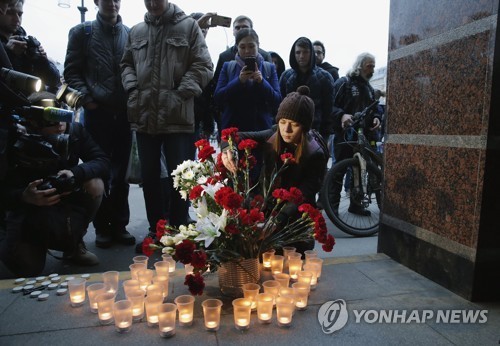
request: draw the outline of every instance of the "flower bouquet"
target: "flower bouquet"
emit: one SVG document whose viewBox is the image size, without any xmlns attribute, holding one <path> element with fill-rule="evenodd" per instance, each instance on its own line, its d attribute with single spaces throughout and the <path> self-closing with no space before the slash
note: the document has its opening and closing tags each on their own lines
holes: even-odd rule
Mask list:
<svg viewBox="0 0 500 346">
<path fill-rule="evenodd" d="M 238 140 L 236 128 L 222 130 L 222 139 L 228 143 L 228 149 L 234 153 L 238 162 L 238 173 L 232 174 L 222 165 L 221 152 L 217 155 L 209 141 L 204 139 L 197 141 L 198 161 L 188 160 L 179 165 L 173 172 L 174 186 L 185 200 L 189 198 L 197 217 L 196 223 L 174 227 L 170 226 L 166 220 L 159 220 L 156 229 L 156 240 L 147 237 L 143 243 L 143 252 L 148 255 L 159 249 L 164 253 L 172 255 L 176 261 L 193 266 L 193 273 L 186 275 L 185 283 L 192 295 L 201 295 L 205 286 L 202 274 L 208 271 L 214 271 L 223 264 L 229 262 L 237 263 L 246 259 L 258 259 L 261 253 L 293 243 L 313 238 L 323 244 L 324 251 L 331 251 L 335 243 L 333 236 L 327 233 L 326 224 L 321 212 L 309 204 L 303 204 L 301 190 L 293 187 L 288 190 L 274 187 L 277 178 L 290 165 L 296 164 L 291 154 L 282 154 L 282 166 L 275 169 L 266 186 L 261 187 L 262 194 L 256 193 L 256 186 L 250 183 L 250 169 L 256 164 L 252 151 L 258 144 L 252 140 Z M 287 203 L 295 203 L 298 207 L 299 215 L 295 218 L 284 220 L 280 212 Z M 237 149 L 244 153 L 241 158 L 237 158 Z"/>
</svg>

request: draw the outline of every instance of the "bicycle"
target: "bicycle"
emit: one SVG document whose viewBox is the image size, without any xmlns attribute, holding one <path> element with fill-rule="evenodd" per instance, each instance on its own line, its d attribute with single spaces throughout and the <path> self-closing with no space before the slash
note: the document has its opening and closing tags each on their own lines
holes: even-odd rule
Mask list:
<svg viewBox="0 0 500 346">
<path fill-rule="evenodd" d="M 379 101 L 375 101 L 361 112 L 357 113 L 353 116 L 353 123 L 345 130 L 344 135 L 348 133 L 347 129 L 358 125 L 357 133 L 358 137 L 356 141 L 347 139 L 337 145 L 348 145 L 352 147 L 354 153 L 353 157 L 336 162 L 328 171 L 325 178 L 320 196 L 326 213 L 330 219 L 338 228 L 346 233 L 356 236 L 370 236 L 378 232 L 380 217 L 380 211 L 382 184 L 382 172 L 383 164 L 382 155 L 371 146 L 364 134 L 365 118 L 372 113 Z"/>
</svg>

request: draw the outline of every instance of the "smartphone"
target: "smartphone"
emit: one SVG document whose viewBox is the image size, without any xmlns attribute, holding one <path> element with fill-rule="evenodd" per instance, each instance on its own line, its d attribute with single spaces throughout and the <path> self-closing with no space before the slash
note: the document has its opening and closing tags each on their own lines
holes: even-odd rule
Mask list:
<svg viewBox="0 0 500 346">
<path fill-rule="evenodd" d="M 212 17 L 211 20 L 210 26 L 214 27 L 215 26 L 231 27 L 231 23 L 232 19 L 229 17 L 228 17 L 216 15 Z"/>
<path fill-rule="evenodd" d="M 255 57 L 246 57 L 244 60 L 245 64 L 247 68 L 247 71 L 255 71 L 255 67 L 256 59 Z"/>
</svg>

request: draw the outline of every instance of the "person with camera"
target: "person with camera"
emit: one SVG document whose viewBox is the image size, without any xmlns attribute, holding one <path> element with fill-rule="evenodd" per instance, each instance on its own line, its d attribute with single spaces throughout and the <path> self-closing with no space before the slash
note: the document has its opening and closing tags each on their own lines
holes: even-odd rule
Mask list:
<svg viewBox="0 0 500 346">
<path fill-rule="evenodd" d="M 126 245 L 135 245 L 136 238 L 125 229 L 130 220 L 130 211 L 128 199 L 130 186 L 127 180 L 127 173 L 132 143 L 131 128 L 127 118 L 127 95 L 122 85 L 119 65 L 130 29 L 124 25 L 119 14 L 121 1 L 94 0 L 98 10 L 95 21 L 78 24 L 69 31 L 64 73 L 64 80 L 72 87 L 83 94 L 84 126 L 97 143 L 110 157 L 112 166 L 110 180 L 105 182 L 106 192 L 100 208 L 93 222 L 96 234 L 95 245 L 100 248 L 108 248 L 114 243 Z"/>
<path fill-rule="evenodd" d="M 357 132 L 351 128 L 348 128 L 353 122 L 353 115 L 358 112 L 362 111 L 377 99 L 376 93 L 369 81 L 373 75 L 375 67 L 375 57 L 369 53 L 361 53 L 356 59 L 352 67 L 345 76 L 337 80 L 334 85 L 334 142 L 334 153 L 336 161 L 340 161 L 353 156 L 353 151 L 351 146 L 341 144 L 348 140 L 357 140 Z M 363 130 L 368 140 L 379 140 L 375 137 L 381 126 L 381 115 L 375 112 L 373 116 L 366 120 L 366 128 Z M 371 216 L 370 211 L 352 202 L 348 210 L 348 212 L 362 216 Z M 338 191 L 334 191 L 331 205 L 338 205 L 342 187 L 342 183 L 335 184 Z M 346 134 L 346 128 L 350 131 Z"/>
<path fill-rule="evenodd" d="M 8 56 L 6 52 L 3 44 L 1 45 L 0 46 L 0 67 L 7 68 L 12 68 L 12 65 Z M 17 0 L 0 0 L 0 16 L 4 16 L 7 12 L 8 7 L 13 5 L 15 4 Z"/>
<path fill-rule="evenodd" d="M 5 14 L 0 14 L 0 39 L 9 57 L 11 63 L 14 70 L 36 76 L 41 78 L 47 90 L 56 93 L 59 86 L 61 85 L 60 74 L 54 63 L 50 61 L 43 47 L 35 37 L 27 35 L 26 31 L 21 27 L 22 21 L 24 0 L 18 0 L 15 4 L 8 7 Z"/>
<path fill-rule="evenodd" d="M 10 136 L 12 143 L 9 147 L 9 164 L 6 178 L 1 181 L 2 195 L 8 201 L 5 221 L 7 234 L 0 245 L 0 259 L 11 272 L 19 276 L 35 276 L 43 271 L 48 249 L 63 251 L 63 259 L 78 265 L 87 266 L 96 265 L 100 262 L 95 255 L 86 249 L 83 237 L 100 204 L 104 190 L 103 180 L 107 178 L 110 167 L 109 159 L 79 123 L 53 122 L 28 113 L 24 126 L 17 126 L 18 131 Z M 32 105 L 59 107 L 53 94 L 46 92 L 34 93 L 28 98 Z"/>
</svg>

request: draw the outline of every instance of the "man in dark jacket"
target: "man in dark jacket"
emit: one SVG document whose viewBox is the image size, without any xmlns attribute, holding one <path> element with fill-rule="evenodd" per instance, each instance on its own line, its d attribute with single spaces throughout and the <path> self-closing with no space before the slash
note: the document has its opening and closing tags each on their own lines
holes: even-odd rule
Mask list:
<svg viewBox="0 0 500 346">
<path fill-rule="evenodd" d="M 113 241 L 127 245 L 135 245 L 135 238 L 126 230 L 130 217 L 130 213 L 128 201 L 129 187 L 126 176 L 131 147 L 131 134 L 130 125 L 127 119 L 127 96 L 121 82 L 121 71 L 119 65 L 127 39 L 129 30 L 123 23 L 119 13 L 120 1 L 94 0 L 99 9 L 96 20 L 77 25 L 70 30 L 65 62 L 64 79 L 71 87 L 80 91 L 84 96 L 83 106 L 85 110 L 84 117 L 85 128 L 99 145 L 111 158 L 111 176 L 109 181 L 105 181 L 107 194 L 104 199 L 94 221 L 94 225 L 96 232 L 96 246 L 102 248 L 110 247 Z"/>
<path fill-rule="evenodd" d="M 375 57 L 369 53 L 362 53 L 357 58 L 353 65 L 352 69 L 348 71 L 347 75 L 336 81 L 334 85 L 335 92 L 334 103 L 334 128 L 335 132 L 334 145 L 334 152 L 337 162 L 353 156 L 353 151 L 351 146 L 341 144 L 352 136 L 351 140 L 357 140 L 357 132 L 351 129 L 350 135 L 345 133 L 345 128 L 352 124 L 352 117 L 356 112 L 360 112 L 373 103 L 376 99 L 375 91 L 369 82 L 374 73 L 375 63 Z M 365 119 L 365 124 L 364 133 L 368 140 L 375 140 L 374 136 L 380 128 L 381 122 L 381 114 L 375 113 Z M 371 216 L 370 211 L 352 202 L 348 210 L 351 213 L 363 216 Z M 338 212 L 338 205 L 343 182 L 339 182 L 335 185 L 337 189 L 333 194 L 332 206 L 334 204 L 334 212 Z"/>
<path fill-rule="evenodd" d="M 97 257 L 86 249 L 83 239 L 88 226 L 99 206 L 104 190 L 103 180 L 107 178 L 110 168 L 109 159 L 79 123 L 48 122 L 35 116 L 27 119 L 26 128 L 20 127 L 17 134 L 12 134 L 13 141 L 27 145 L 9 145 L 9 158 L 7 176 L 0 182 L 1 193 L 8 201 L 6 217 L 6 235 L 0 244 L 0 259 L 12 273 L 18 276 L 35 276 L 43 271 L 48 248 L 65 252 L 63 258 L 77 265 L 96 265 L 100 262 Z M 34 105 L 59 107 L 53 94 L 43 92 L 31 95 L 30 100 Z M 51 153 L 47 148 L 47 143 L 51 143 Z"/>
<path fill-rule="evenodd" d="M 332 65 L 325 61 L 324 60 L 326 52 L 324 45 L 321 41 L 316 40 L 313 43 L 314 52 L 317 66 L 318 66 L 322 68 L 331 74 L 334 80 L 335 81 L 339 79 L 339 73 L 338 75 L 339 68 L 336 67 Z"/>
<path fill-rule="evenodd" d="M 333 105 L 333 77 L 326 71 L 316 66 L 316 62 L 312 42 L 307 38 L 301 37 L 294 42 L 290 54 L 289 61 L 291 68 L 286 70 L 281 76 L 280 81 L 280 91 L 283 98 L 290 93 L 296 91 L 299 86 L 304 85 L 308 86 L 310 90 L 310 96 L 313 100 L 315 105 L 315 110 L 312 128 L 317 130 L 326 141 L 328 137 L 333 131 L 332 126 L 333 121 L 332 117 Z"/>
</svg>

